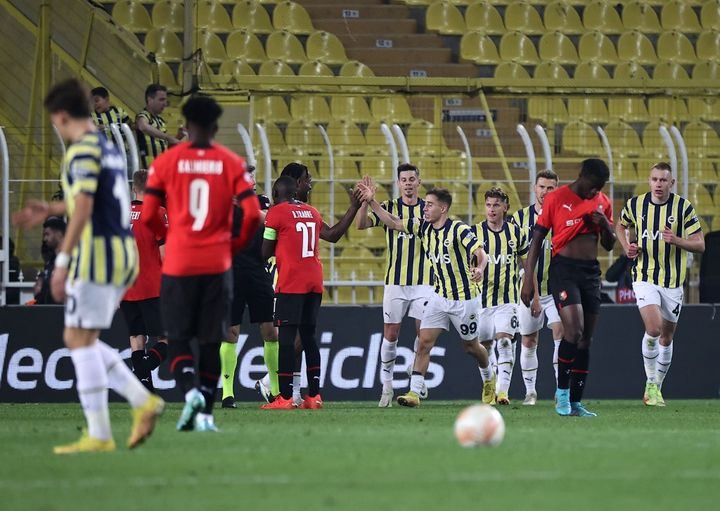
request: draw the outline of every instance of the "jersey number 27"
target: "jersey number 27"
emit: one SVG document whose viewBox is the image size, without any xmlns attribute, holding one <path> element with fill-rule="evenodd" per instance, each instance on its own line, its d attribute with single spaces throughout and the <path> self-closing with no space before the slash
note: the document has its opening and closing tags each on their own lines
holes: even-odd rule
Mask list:
<svg viewBox="0 0 720 511">
<path fill-rule="evenodd" d="M 315 248 L 315 236 L 316 224 L 312 222 L 296 222 L 296 231 L 302 233 L 302 258 L 313 257 Z"/>
</svg>

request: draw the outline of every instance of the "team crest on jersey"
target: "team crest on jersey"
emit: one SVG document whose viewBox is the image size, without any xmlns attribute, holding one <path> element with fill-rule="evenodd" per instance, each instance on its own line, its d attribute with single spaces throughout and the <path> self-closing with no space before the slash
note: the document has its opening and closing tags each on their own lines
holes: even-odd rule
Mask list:
<svg viewBox="0 0 720 511">
<path fill-rule="evenodd" d="M 508 243 L 509 247 L 514 249 L 515 248 L 517 244 L 514 240 L 510 240 Z"/>
<path fill-rule="evenodd" d="M 451 239 L 445 239 L 443 243 L 445 245 L 443 246 L 449 247 L 451 245 L 452 241 Z"/>
<path fill-rule="evenodd" d="M 668 224 L 671 225 L 675 224 L 677 220 L 676 219 L 675 217 L 671 215 L 672 216 L 668 216 L 667 221 Z"/>
<path fill-rule="evenodd" d="M 475 317 L 475 314 L 471 314 L 469 319 L 471 320 L 471 321 L 475 319 L 476 315 Z"/>
</svg>

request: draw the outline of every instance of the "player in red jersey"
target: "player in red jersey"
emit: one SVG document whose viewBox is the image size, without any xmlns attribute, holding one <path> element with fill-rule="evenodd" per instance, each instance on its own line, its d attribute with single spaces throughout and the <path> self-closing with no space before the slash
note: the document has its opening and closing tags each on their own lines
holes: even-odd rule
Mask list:
<svg viewBox="0 0 720 511">
<path fill-rule="evenodd" d="M 166 254 L 162 269 L 161 310 L 168 337 L 172 372 L 179 386 L 185 393 L 185 405 L 177 425 L 178 430 L 216 431 L 212 413 L 221 368 L 219 352 L 220 341 L 229 329 L 232 294 L 231 256 L 248 243 L 259 223 L 259 204 L 243 159 L 224 147 L 213 142 L 222 108 L 209 96 L 196 96 L 187 101 L 182 110 L 191 139 L 167 151 L 155 160 L 151 166 L 141 221 L 150 225 L 157 234 L 164 236 L 166 230 L 157 213 L 162 197 L 166 197 L 169 222 L 166 239 Z M 233 204 L 243 210 L 242 222 L 238 237 L 232 239 Z M 198 341 L 198 385 L 191 342 L 194 338 Z"/>
<path fill-rule="evenodd" d="M 603 161 L 598 159 L 583 160 L 579 177 L 573 183 L 559 188 L 545 197 L 541 214 L 536 223 L 526 265 L 526 276 L 523 281 L 521 300 L 528 307 L 533 297 L 534 270 L 546 235 L 551 229 L 553 250 L 549 271 L 549 285 L 561 317 L 564 333 L 558 352 L 558 382 L 556 394 L 556 410 L 558 414 L 589 417 L 597 415 L 586 410 L 581 401 L 588 373 L 590 344 L 600 310 L 600 268 L 597 260 L 598 240 L 604 249 L 611 251 L 616 240 L 612 220 L 612 205 L 608 197 L 600 191 L 609 178 L 609 169 Z"/>
<path fill-rule="evenodd" d="M 142 169 L 134 172 L 132 188 L 136 198 L 131 202 L 131 226 L 138 250 L 140 271 L 135 283 L 125 294 L 120 304 L 120 308 L 126 322 L 130 338 L 132 370 L 144 386 L 150 391 L 154 391 L 151 372 L 160 365 L 167 355 L 167 342 L 161 321 L 160 304 L 160 289 L 162 260 L 164 253 L 164 240 L 156 235 L 148 226 L 140 221 L 148 175 L 146 170 Z M 157 337 L 157 342 L 146 353 L 146 337 Z M 167 226 L 167 213 L 162 207 L 157 211 L 161 221 Z"/>
</svg>

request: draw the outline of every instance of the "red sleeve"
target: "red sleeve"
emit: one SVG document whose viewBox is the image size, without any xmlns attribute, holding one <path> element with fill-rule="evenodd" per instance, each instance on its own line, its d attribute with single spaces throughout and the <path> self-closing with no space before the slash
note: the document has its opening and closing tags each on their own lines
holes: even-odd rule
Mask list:
<svg viewBox="0 0 720 511">
<path fill-rule="evenodd" d="M 168 221 L 167 212 L 165 208 L 161 206 L 158 211 L 158 215 L 160 219 L 160 220 L 164 225 L 167 230 L 168 226 Z M 164 237 L 161 237 L 156 235 L 156 239 L 159 243 L 160 244 L 164 243 Z"/>
<path fill-rule="evenodd" d="M 271 207 L 268 211 L 266 215 L 265 224 L 266 226 L 279 231 L 280 224 L 279 226 L 277 211 L 276 207 Z"/>
<path fill-rule="evenodd" d="M 555 205 L 555 194 L 556 193 L 552 192 L 546 196 L 544 202 L 542 212 L 538 218 L 536 224 L 546 229 L 551 230 L 553 225 L 553 220 Z"/>
<path fill-rule="evenodd" d="M 259 225 L 260 219 L 260 204 L 258 199 L 254 192 L 252 179 L 246 171 L 244 160 L 239 159 L 240 166 L 235 185 L 235 199 L 236 207 L 241 207 L 243 214 L 238 237 L 232 240 L 232 250 L 234 255 L 241 250 L 247 245 L 254 235 Z"/>
<path fill-rule="evenodd" d="M 604 211 L 605 215 L 609 222 L 612 227 L 613 223 L 613 214 L 612 203 L 608 197 L 604 196 L 605 201 L 606 205 L 604 209 Z"/>
<path fill-rule="evenodd" d="M 164 239 L 167 232 L 167 223 L 161 220 L 160 210 L 163 209 L 161 205 L 165 190 L 165 185 L 162 178 L 161 165 L 163 160 L 161 156 L 150 168 L 142 210 L 141 221 L 150 228 L 155 235 L 157 239 Z"/>
</svg>

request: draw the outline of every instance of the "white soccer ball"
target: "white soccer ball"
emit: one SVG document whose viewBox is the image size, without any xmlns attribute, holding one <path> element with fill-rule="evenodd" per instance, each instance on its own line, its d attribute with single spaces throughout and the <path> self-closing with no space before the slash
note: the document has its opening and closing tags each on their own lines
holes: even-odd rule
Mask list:
<svg viewBox="0 0 720 511">
<path fill-rule="evenodd" d="M 505 424 L 501 414 L 492 406 L 485 404 L 476 404 L 468 407 L 462 410 L 455 421 L 454 430 L 457 440 L 462 447 L 469 447 L 488 446 L 493 447 L 498 445 L 502 442 L 505 432 Z"/>
</svg>

